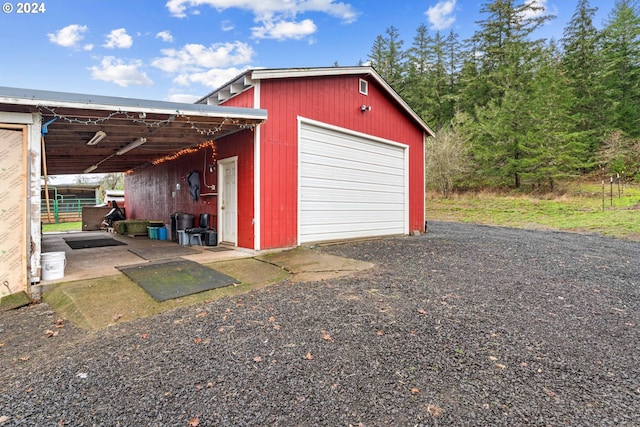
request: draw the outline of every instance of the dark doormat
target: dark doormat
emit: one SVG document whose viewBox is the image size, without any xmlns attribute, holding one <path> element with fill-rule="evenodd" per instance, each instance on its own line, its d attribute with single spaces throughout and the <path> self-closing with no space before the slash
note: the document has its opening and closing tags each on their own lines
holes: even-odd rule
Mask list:
<svg viewBox="0 0 640 427">
<path fill-rule="evenodd" d="M 167 245 L 136 248 L 130 248 L 129 251 L 147 260 L 157 260 L 169 258 L 175 258 L 186 255 L 190 255 L 199 253 L 198 250 L 186 246 L 174 244 L 167 244 Z"/>
<path fill-rule="evenodd" d="M 140 265 L 117 267 L 120 271 L 141 287 L 156 300 L 160 302 L 230 285 L 241 281 L 215 270 L 201 265 L 192 261 L 181 259 L 163 262 L 157 262 Z"/>
<path fill-rule="evenodd" d="M 65 242 L 73 249 L 78 249 L 93 248 L 111 246 L 126 245 L 126 243 L 116 240 L 112 238 L 98 238 L 88 239 L 68 238 L 64 238 Z"/>
<path fill-rule="evenodd" d="M 230 251 L 234 250 L 231 248 L 226 247 L 222 246 L 213 246 L 211 247 L 207 247 L 206 249 L 213 252 Z"/>
</svg>

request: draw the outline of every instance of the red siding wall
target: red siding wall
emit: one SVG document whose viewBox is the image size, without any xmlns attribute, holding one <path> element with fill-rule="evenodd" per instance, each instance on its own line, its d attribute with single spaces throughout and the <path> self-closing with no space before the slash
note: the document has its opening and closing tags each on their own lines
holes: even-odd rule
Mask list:
<svg viewBox="0 0 640 427">
<path fill-rule="evenodd" d="M 410 146 L 409 174 L 409 191 L 410 195 L 409 230 L 424 229 L 424 153 L 423 132 L 370 80 L 368 96 L 359 93 L 359 76 L 339 76 L 335 77 L 261 80 L 260 107 L 268 110 L 269 117 L 261 129 L 261 208 L 262 228 L 261 245 L 262 249 L 292 246 L 297 245 L 297 115 L 405 144 Z M 360 108 L 363 104 L 371 106 L 371 110 L 363 113 Z"/>
<path fill-rule="evenodd" d="M 127 200 L 127 218 L 134 219 L 162 220 L 166 224 L 170 224 L 170 215 L 175 212 L 183 212 L 195 215 L 196 223 L 199 213 L 209 213 L 212 217 L 210 226 L 217 229 L 217 196 L 203 196 L 197 201 L 191 200 L 187 179 L 189 172 L 195 170 L 200 171 L 201 185 L 201 194 L 214 192 L 204 186 L 205 180 L 207 185 L 217 185 L 217 170 L 211 174 L 205 166 L 212 163 L 212 147 L 207 147 L 195 153 L 186 154 L 174 160 L 143 168 L 125 176 L 125 192 Z M 217 160 L 238 155 L 238 247 L 253 248 L 253 157 L 253 131 L 243 131 L 216 142 Z M 175 189 L 179 182 L 180 190 Z"/>
</svg>

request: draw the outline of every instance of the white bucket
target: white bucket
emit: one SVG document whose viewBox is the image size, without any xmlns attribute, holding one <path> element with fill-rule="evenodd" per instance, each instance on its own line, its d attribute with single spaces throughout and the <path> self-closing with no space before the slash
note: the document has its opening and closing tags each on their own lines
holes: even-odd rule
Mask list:
<svg viewBox="0 0 640 427">
<path fill-rule="evenodd" d="M 41 275 L 42 280 L 52 280 L 59 279 L 64 277 L 64 270 L 66 263 L 65 252 L 50 252 L 46 253 L 41 253 Z"/>
</svg>

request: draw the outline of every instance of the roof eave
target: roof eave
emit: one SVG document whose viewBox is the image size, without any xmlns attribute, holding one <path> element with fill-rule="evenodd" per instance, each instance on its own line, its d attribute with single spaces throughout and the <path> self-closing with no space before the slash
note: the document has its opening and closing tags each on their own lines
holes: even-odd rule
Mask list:
<svg viewBox="0 0 640 427">
<path fill-rule="evenodd" d="M 130 112 L 161 114 L 168 115 L 181 114 L 189 116 L 216 117 L 253 120 L 267 120 L 267 111 L 263 109 L 256 109 L 197 104 L 177 103 L 129 98 L 123 98 L 87 95 L 61 92 L 29 90 L 16 88 L 0 87 L 0 104 L 70 108 L 90 109 L 108 111 L 125 109 Z"/>
</svg>

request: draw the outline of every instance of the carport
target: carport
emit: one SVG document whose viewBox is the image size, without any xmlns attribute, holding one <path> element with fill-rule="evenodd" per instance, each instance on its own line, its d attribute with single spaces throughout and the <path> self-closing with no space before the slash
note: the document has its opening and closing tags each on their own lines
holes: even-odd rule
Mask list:
<svg viewBox="0 0 640 427">
<path fill-rule="evenodd" d="M 0 176 L 4 185 L 0 192 L 0 265 L 0 297 L 22 292 L 31 295 L 31 285 L 40 281 L 40 263 L 42 240 L 40 224 L 41 177 L 49 175 L 95 173 L 127 172 L 169 158 L 177 153 L 238 132 L 251 131 L 268 117 L 266 110 L 169 102 L 0 87 Z"/>
</svg>

